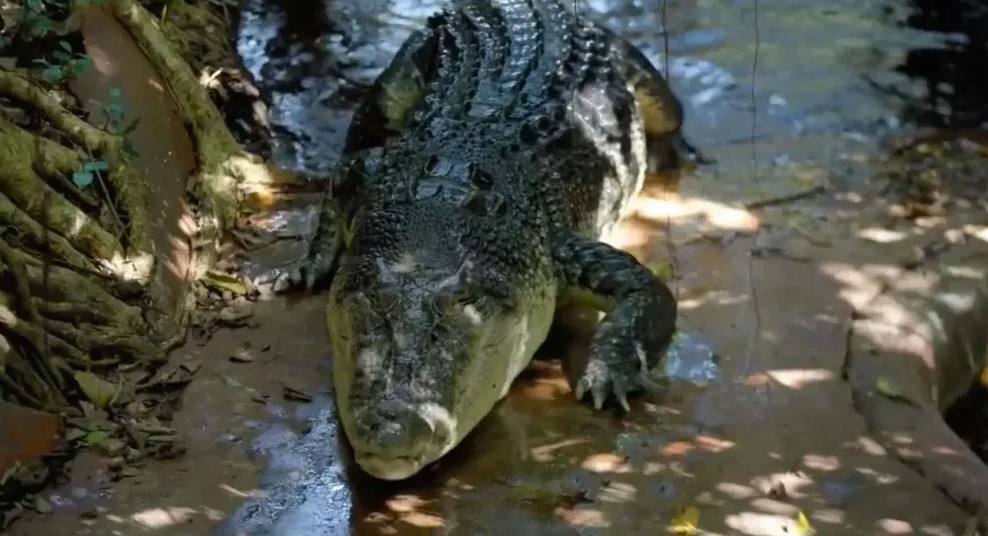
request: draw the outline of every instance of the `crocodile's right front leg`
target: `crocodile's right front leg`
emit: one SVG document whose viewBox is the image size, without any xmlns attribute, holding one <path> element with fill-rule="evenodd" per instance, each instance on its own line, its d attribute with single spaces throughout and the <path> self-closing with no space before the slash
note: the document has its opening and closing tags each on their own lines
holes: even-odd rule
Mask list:
<svg viewBox="0 0 988 536">
<path fill-rule="evenodd" d="M 641 375 L 658 362 L 674 335 L 677 313 L 677 304 L 669 288 L 631 255 L 604 243 L 567 234 L 556 239 L 554 258 L 564 283 L 563 298 L 590 305 L 606 314 L 597 327 L 591 342 L 590 355 L 586 370 L 576 385 L 575 394 L 579 400 L 590 392 L 595 408 L 600 409 L 608 396 L 612 394 L 625 411 L 629 409 L 627 395 L 642 388 Z"/>
<path fill-rule="evenodd" d="M 321 202 L 318 224 L 307 255 L 301 259 L 270 271 L 258 278 L 258 283 L 271 283 L 275 292 L 298 289 L 311 292 L 316 284 L 330 277 L 335 269 L 336 258 L 343 246 L 343 230 L 347 215 L 337 214 L 350 204 L 360 187 L 361 176 L 368 173 L 367 164 L 380 156 L 380 150 L 389 138 L 396 135 L 404 128 L 407 117 L 418 106 L 435 68 L 434 55 L 438 34 L 434 28 L 428 31 L 415 31 L 408 37 L 387 67 L 379 76 L 354 115 L 348 128 L 344 157 L 350 156 L 350 163 L 359 161 L 366 168 L 353 173 L 345 166 L 339 166 L 330 178 L 327 190 Z"/>
<path fill-rule="evenodd" d="M 353 196 L 354 177 L 348 170 L 337 168 L 329 178 L 326 190 L 321 199 L 316 230 L 312 238 L 306 255 L 299 259 L 266 272 L 256 282 L 261 283 L 270 283 L 274 292 L 278 293 L 290 290 L 303 290 L 310 293 L 318 283 L 331 277 L 336 265 L 336 260 L 343 246 L 344 221 L 340 213 L 342 202 Z"/>
</svg>

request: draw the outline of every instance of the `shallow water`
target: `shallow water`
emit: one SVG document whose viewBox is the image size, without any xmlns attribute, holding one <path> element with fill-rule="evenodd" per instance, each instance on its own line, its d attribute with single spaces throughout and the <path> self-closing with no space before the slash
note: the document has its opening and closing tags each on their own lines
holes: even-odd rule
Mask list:
<svg viewBox="0 0 988 536">
<path fill-rule="evenodd" d="M 665 10 L 668 32 L 663 31 L 661 0 L 592 0 L 580 8 L 603 15 L 597 17 L 635 43 L 663 70 L 667 59 L 672 86 L 686 105 L 688 133 L 704 147 L 751 142 L 753 106 L 756 110 L 754 139 L 768 141 L 815 135 L 832 135 L 827 144 L 806 148 L 815 158 L 833 156 L 844 140 L 862 143 L 901 127 L 905 108 L 917 108 L 929 80 L 913 67 L 911 77 L 897 70 L 919 51 L 950 51 L 971 41 L 964 33 L 927 32 L 902 26 L 912 12 L 903 2 L 842 0 L 825 4 L 811 0 L 763 1 L 759 3 L 757 40 L 751 3 L 724 0 L 668 1 Z M 287 7 L 277 2 L 246 0 L 236 45 L 246 67 L 270 96 L 272 121 L 280 131 L 275 159 L 282 167 L 316 173 L 325 171 L 338 154 L 354 94 L 380 72 L 408 34 L 442 3 L 437 1 L 383 0 L 363 2 L 296 2 Z M 876 84 L 893 86 L 896 91 L 916 97 L 906 102 L 876 88 Z M 770 161 L 780 155 L 770 149 L 761 156 Z"/>
</svg>

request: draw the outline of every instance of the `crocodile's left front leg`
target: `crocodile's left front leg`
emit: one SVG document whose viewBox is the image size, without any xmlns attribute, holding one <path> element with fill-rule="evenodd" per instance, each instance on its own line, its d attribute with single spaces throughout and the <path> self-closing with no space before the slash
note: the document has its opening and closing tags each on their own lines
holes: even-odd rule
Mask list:
<svg viewBox="0 0 988 536">
<path fill-rule="evenodd" d="M 590 355 L 586 369 L 576 386 L 575 392 L 577 399 L 583 399 L 587 392 L 591 393 L 595 407 L 599 410 L 611 393 L 625 410 L 629 410 L 627 395 L 642 388 L 641 375 L 658 362 L 673 336 L 676 324 L 677 304 L 669 288 L 630 254 L 603 243 L 568 234 L 555 239 L 554 256 L 563 285 L 562 298 L 586 303 L 606 313 L 596 329 L 591 342 Z"/>
</svg>

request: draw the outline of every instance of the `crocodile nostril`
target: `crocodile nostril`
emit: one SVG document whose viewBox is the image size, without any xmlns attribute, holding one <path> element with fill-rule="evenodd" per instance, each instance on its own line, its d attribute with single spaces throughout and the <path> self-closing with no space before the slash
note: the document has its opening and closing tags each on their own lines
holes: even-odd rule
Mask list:
<svg viewBox="0 0 988 536">
<path fill-rule="evenodd" d="M 391 455 L 408 456 L 418 455 L 423 448 L 430 444 L 433 436 L 433 427 L 411 405 L 393 400 L 379 402 L 373 409 L 364 414 L 357 422 L 360 433 L 367 449 Z"/>
</svg>

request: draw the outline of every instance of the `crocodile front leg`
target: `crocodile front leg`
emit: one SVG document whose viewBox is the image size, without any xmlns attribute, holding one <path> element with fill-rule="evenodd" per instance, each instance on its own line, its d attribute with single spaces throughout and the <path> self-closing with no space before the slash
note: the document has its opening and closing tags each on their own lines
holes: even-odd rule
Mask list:
<svg viewBox="0 0 988 536">
<path fill-rule="evenodd" d="M 592 339 L 588 364 L 575 389 L 576 399 L 583 399 L 587 392 L 591 393 L 595 407 L 599 410 L 611 393 L 625 410 L 629 410 L 627 395 L 642 388 L 641 375 L 658 362 L 673 336 L 676 324 L 677 304 L 669 288 L 630 254 L 603 243 L 569 235 L 557 239 L 553 254 L 564 286 L 562 298 L 584 302 L 606 313 L 596 329 Z"/>
<path fill-rule="evenodd" d="M 298 289 L 311 292 L 316 284 L 331 277 L 335 269 L 336 258 L 343 247 L 343 229 L 349 215 L 337 213 L 346 212 L 360 185 L 360 172 L 367 176 L 371 171 L 367 165 L 380 157 L 381 149 L 391 137 L 397 136 L 404 127 L 409 115 L 420 104 L 426 86 L 435 71 L 434 55 L 438 34 L 434 28 L 429 31 L 416 31 L 409 36 L 384 71 L 378 76 L 369 93 L 365 95 L 349 124 L 343 158 L 364 165 L 364 169 L 354 174 L 346 165 L 339 166 L 330 179 L 322 199 L 317 228 L 306 257 L 267 272 L 257 279 L 257 283 L 271 283 L 275 292 Z"/>
<path fill-rule="evenodd" d="M 308 251 L 303 257 L 268 271 L 256 278 L 255 283 L 264 284 L 270 283 L 273 291 L 277 293 L 292 290 L 302 290 L 310 293 L 317 284 L 331 277 L 336 265 L 336 260 L 343 245 L 343 221 L 339 216 L 340 205 L 341 195 L 340 190 L 352 180 L 344 180 L 348 174 L 347 170 L 336 169 L 328 179 L 327 187 L 321 198 L 316 230 L 309 244 Z M 351 191 L 343 195 L 353 195 Z"/>
</svg>

